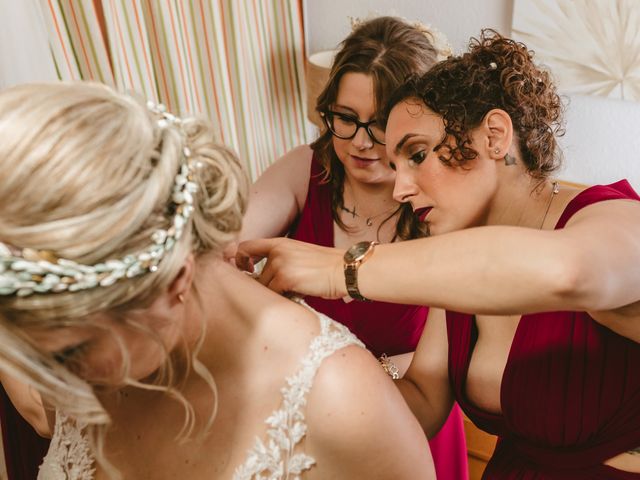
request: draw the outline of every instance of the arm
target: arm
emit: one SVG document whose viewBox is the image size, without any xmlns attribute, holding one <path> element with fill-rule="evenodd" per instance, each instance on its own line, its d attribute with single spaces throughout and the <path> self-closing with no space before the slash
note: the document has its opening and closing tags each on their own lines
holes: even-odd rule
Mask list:
<svg viewBox="0 0 640 480">
<path fill-rule="evenodd" d="M 640 202 L 614 200 L 591 205 L 578 212 L 562 230 L 544 231 L 506 226 L 491 226 L 468 229 L 422 239 L 377 246 L 374 255 L 359 268 L 358 283 L 362 294 L 367 298 L 398 303 L 419 304 L 479 314 L 507 315 L 556 310 L 569 310 L 599 312 L 617 309 L 640 301 L 640 213 Z M 341 250 L 306 245 L 286 239 L 243 243 L 243 249 L 255 255 L 270 256 L 260 281 L 277 291 L 289 291 L 331 298 L 346 296 Z M 640 336 L 640 322 L 636 318 L 626 337 Z"/>
<path fill-rule="evenodd" d="M 445 312 L 440 309 L 430 308 L 429 317 L 412 361 L 404 377 L 396 382 L 405 400 L 420 423 L 428 437 L 432 438 L 440 429 L 447 419 L 453 404 L 453 396 L 450 386 L 448 375 L 448 344 L 446 327 Z"/>
<path fill-rule="evenodd" d="M 40 436 L 47 438 L 51 438 L 51 430 L 48 417 L 40 394 L 30 386 L 4 373 L 0 373 L 0 380 L 12 403 L 21 416 L 29 423 Z"/>
<path fill-rule="evenodd" d="M 243 220 L 243 226 L 240 236 L 240 241 L 256 238 L 269 238 L 283 235 L 296 217 L 303 209 L 306 199 L 310 174 L 312 151 L 306 144 L 295 148 L 287 153 L 268 168 L 251 187 L 249 205 Z"/>
<path fill-rule="evenodd" d="M 422 303 L 448 309 L 480 314 L 508 315 L 560 309 L 583 311 L 611 310 L 640 300 L 640 242 L 640 203 L 622 200 L 595 204 L 578 212 L 564 228 L 556 231 L 543 231 L 513 227 L 495 226 L 475 228 L 415 241 L 380 246 L 371 259 L 363 264 L 359 273 L 359 284 L 363 295 L 382 300 L 392 299 L 404 303 Z M 381 288 L 380 276 L 384 277 L 385 288 Z"/>
<path fill-rule="evenodd" d="M 391 479 L 404 480 L 435 479 L 435 473 L 426 437 L 392 382 L 369 353 L 358 347 L 352 346 L 341 350 L 324 361 L 317 375 L 308 401 L 307 416 L 308 423 L 307 450 L 317 461 L 318 467 L 322 467 L 322 478 L 341 479 Z"/>
<path fill-rule="evenodd" d="M 407 352 L 409 353 L 400 354 L 389 357 L 391 361 L 396 367 L 398 369 L 398 373 L 400 378 L 404 377 L 405 374 L 414 356 L 414 352 Z"/>
</svg>

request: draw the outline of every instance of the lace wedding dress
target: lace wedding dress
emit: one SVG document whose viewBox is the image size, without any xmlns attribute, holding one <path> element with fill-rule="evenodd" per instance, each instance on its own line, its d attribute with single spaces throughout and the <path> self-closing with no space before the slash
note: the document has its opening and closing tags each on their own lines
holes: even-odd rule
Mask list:
<svg viewBox="0 0 640 480">
<path fill-rule="evenodd" d="M 305 409 L 307 395 L 311 388 L 317 371 L 323 360 L 341 348 L 351 345 L 364 346 L 347 328 L 316 312 L 321 326 L 321 333 L 310 342 L 309 350 L 296 373 L 285 379 L 285 386 L 281 389 L 282 401 L 280 408 L 274 411 L 265 421 L 268 427 L 266 438 L 257 437 L 243 464 L 236 469 L 233 480 L 299 480 L 304 472 L 314 466 L 316 460 L 298 449 L 299 445 L 306 434 Z M 83 431 L 83 426 L 77 424 L 62 413 L 58 411 L 54 431 L 49 450 L 40 468 L 38 480 L 93 480 L 95 471 L 88 440 Z"/>
</svg>

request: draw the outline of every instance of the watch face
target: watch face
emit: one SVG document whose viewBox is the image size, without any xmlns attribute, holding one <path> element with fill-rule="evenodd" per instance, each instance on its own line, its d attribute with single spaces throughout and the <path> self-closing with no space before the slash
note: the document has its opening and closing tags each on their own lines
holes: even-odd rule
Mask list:
<svg viewBox="0 0 640 480">
<path fill-rule="evenodd" d="M 348 263 L 360 260 L 371 247 L 371 242 L 367 241 L 363 241 L 355 244 L 348 249 L 344 256 L 344 261 Z"/>
</svg>

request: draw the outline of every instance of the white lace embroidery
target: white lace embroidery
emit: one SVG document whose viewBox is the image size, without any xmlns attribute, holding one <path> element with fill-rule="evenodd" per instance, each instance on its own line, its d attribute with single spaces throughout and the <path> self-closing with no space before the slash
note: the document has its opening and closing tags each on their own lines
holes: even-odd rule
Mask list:
<svg viewBox="0 0 640 480">
<path fill-rule="evenodd" d="M 349 345 L 364 346 L 347 328 L 318 313 L 322 333 L 311 342 L 309 352 L 304 358 L 300 369 L 293 375 L 286 379 L 286 386 L 282 388 L 283 402 L 281 408 L 273 412 L 265 422 L 270 428 L 267 432 L 268 439 L 266 445 L 261 438 L 256 438 L 256 443 L 250 451 L 245 463 L 236 469 L 233 480 L 280 480 L 284 479 L 299 480 L 302 473 L 315 465 L 315 459 L 303 453 L 294 453 L 295 448 L 306 434 L 307 428 L 305 421 L 304 407 L 316 373 L 322 361 L 336 351 Z"/>
<path fill-rule="evenodd" d="M 91 452 L 89 441 L 84 432 L 84 425 L 80 425 L 59 410 L 56 414 L 56 420 L 54 430 L 49 449 L 40 467 L 37 480 L 93 480 L 95 471 L 94 466 L 94 458 Z"/>
<path fill-rule="evenodd" d="M 348 329 L 325 316 L 316 312 L 319 318 L 322 333 L 313 339 L 298 371 L 286 379 L 286 385 L 281 390 L 283 397 L 281 407 L 272 413 L 264 422 L 269 426 L 266 443 L 258 437 L 246 460 L 234 473 L 233 480 L 300 480 L 302 473 L 315 465 L 315 459 L 304 453 L 294 451 L 306 434 L 307 429 L 304 410 L 309 392 L 318 369 L 323 360 L 338 350 L 350 345 L 364 346 Z M 94 460 L 87 437 L 84 433 L 84 427 L 58 411 L 54 431 L 49 450 L 40 468 L 37 480 L 94 480 Z"/>
</svg>

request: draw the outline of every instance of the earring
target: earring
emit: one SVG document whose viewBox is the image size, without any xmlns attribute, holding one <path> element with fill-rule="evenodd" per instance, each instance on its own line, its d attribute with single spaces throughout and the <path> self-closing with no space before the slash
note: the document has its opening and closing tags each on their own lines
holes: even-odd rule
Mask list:
<svg viewBox="0 0 640 480">
<path fill-rule="evenodd" d="M 513 156 L 508 155 L 510 154 L 505 154 L 504 161 L 506 166 L 510 166 L 515 164 L 516 162 L 516 158 Z"/>
<path fill-rule="evenodd" d="M 181 293 L 182 294 L 178 294 L 177 297 L 180 303 L 184 303 L 185 301 L 184 295 Z"/>
<path fill-rule="evenodd" d="M 495 148 L 494 151 L 495 154 L 499 154 L 500 152 L 500 148 Z"/>
</svg>

